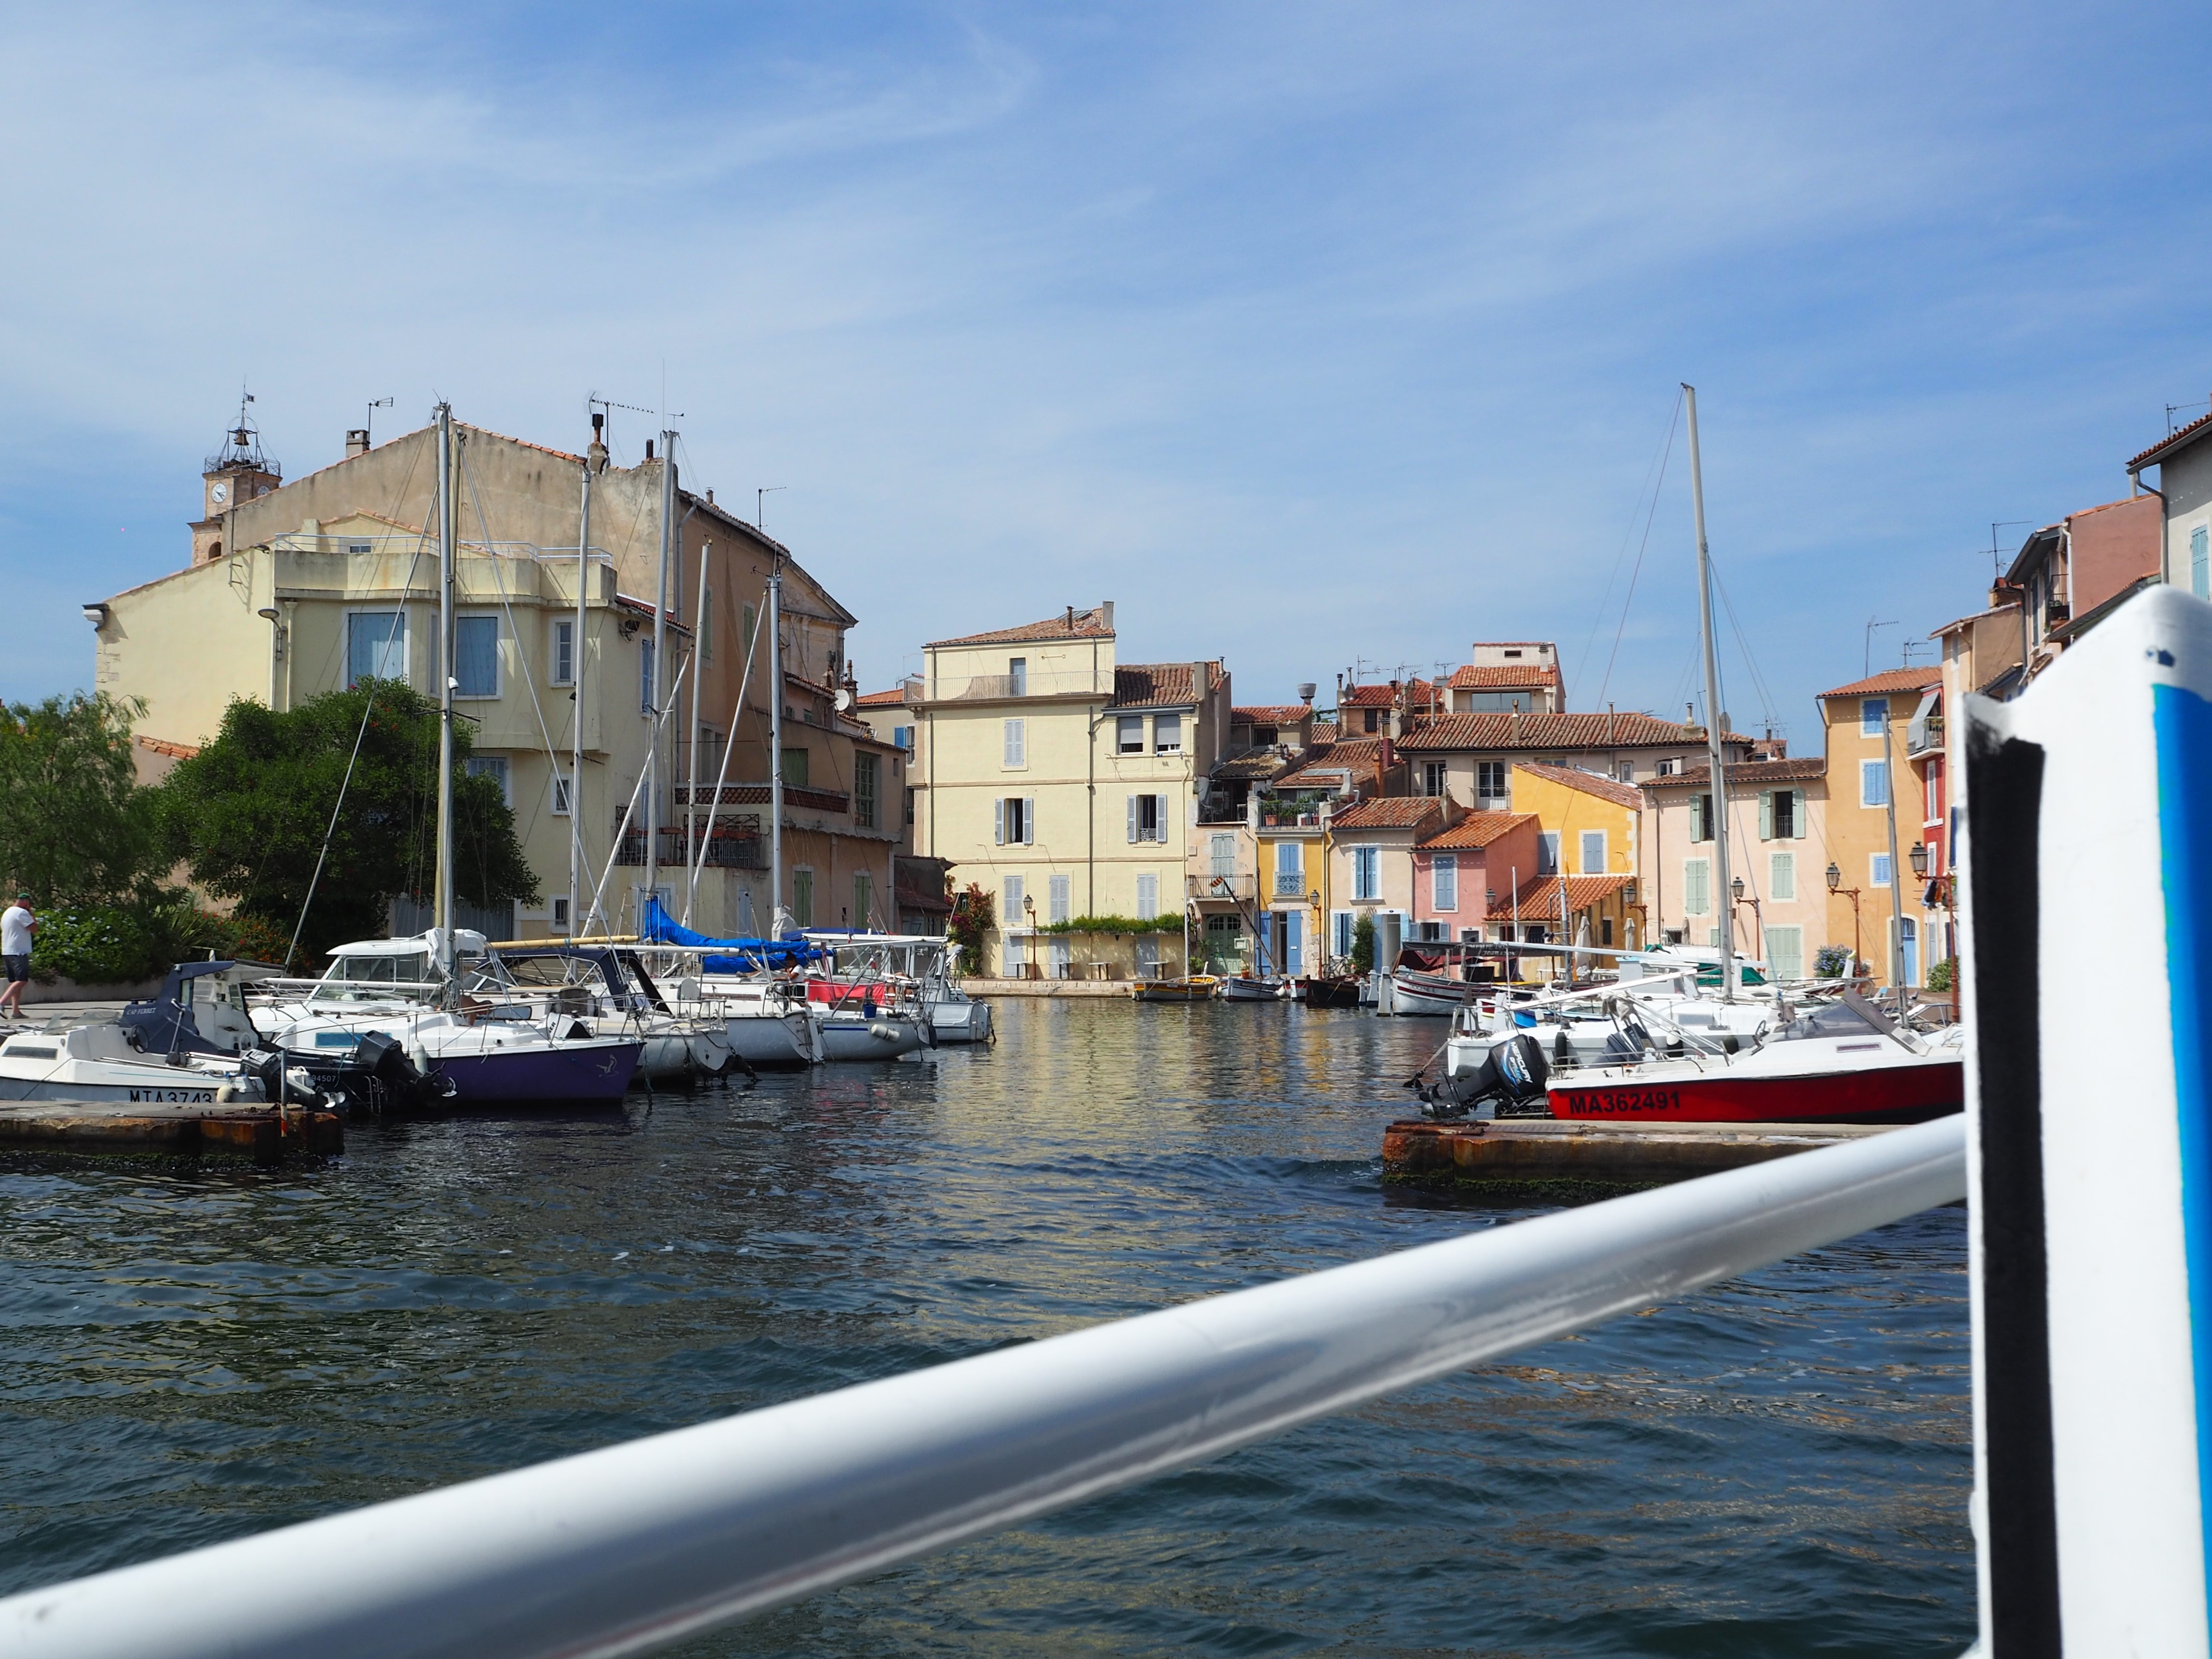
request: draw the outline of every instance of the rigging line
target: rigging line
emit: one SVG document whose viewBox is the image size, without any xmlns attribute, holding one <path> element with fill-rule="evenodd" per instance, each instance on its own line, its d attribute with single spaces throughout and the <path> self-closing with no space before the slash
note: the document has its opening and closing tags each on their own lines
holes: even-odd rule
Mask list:
<svg viewBox="0 0 2212 1659">
<path fill-rule="evenodd" d="M 1589 656 L 1623 563 L 1626 561 L 1629 542 L 1635 533 L 1635 516 L 1641 505 L 1645 489 L 1655 489 L 1654 470 L 1658 469 L 1663 479 L 1664 460 L 1656 453 L 1632 505 L 1623 538 L 1607 584 L 1593 617 L 1592 626 L 1575 668 L 1577 680 L 1589 665 Z M 1678 389 L 1675 398 L 1675 412 L 1671 415 L 1664 441 L 1666 449 L 1670 453 L 1673 433 L 1684 393 Z"/>
<path fill-rule="evenodd" d="M 1720 597 L 1743 656 L 1756 692 L 1761 697 L 1762 720 L 1770 726 L 1775 723 L 1773 701 L 1729 597 L 1717 565 L 1713 568 L 1714 586 Z"/>
<path fill-rule="evenodd" d="M 1597 701 L 1604 702 L 1625 632 L 1626 620 L 1632 608 L 1633 598 L 1656 517 L 1656 512 L 1668 465 L 1671 459 L 1671 447 L 1679 420 L 1685 393 L 1678 391 L 1674 416 L 1671 418 L 1656 482 L 1653 485 L 1644 526 L 1620 618 Z M 1599 615 L 1601 623 L 1602 605 Z"/>
<path fill-rule="evenodd" d="M 514 617 L 499 555 L 493 550 L 491 556 L 501 605 L 513 638 L 516 639 L 522 674 L 550 763 L 557 774 L 560 766 L 526 654 L 520 649 L 520 632 Z M 467 466 L 465 446 L 459 454 L 459 470 L 478 519 L 488 550 L 493 546 L 486 515 L 472 476 Z M 579 698 L 578 719 L 582 713 Z"/>
<path fill-rule="evenodd" d="M 325 863 L 374 707 L 375 695 L 372 689 L 365 705 L 364 714 L 318 858 L 287 952 L 285 965 L 290 967 Z M 401 586 L 403 595 L 411 595 L 413 577 L 428 536 L 427 516 L 423 531 L 418 534 L 417 545 Z M 400 616 L 405 617 L 405 602 L 403 599 Z"/>
<path fill-rule="evenodd" d="M 739 685 L 732 706 L 729 732 L 725 743 L 705 832 L 700 838 L 696 849 L 696 861 L 690 865 L 684 926 L 689 927 L 698 878 L 704 864 L 707 841 L 711 837 L 714 819 L 719 809 L 732 756 L 738 743 L 738 726 L 745 710 L 744 699 L 767 612 L 765 605 L 756 611 L 755 623 Z M 780 757 L 770 757 L 770 765 L 780 765 Z M 688 809 L 696 812 L 696 801 L 688 803 Z M 780 835 L 781 824 L 772 827 Z"/>
<path fill-rule="evenodd" d="M 648 771 L 642 765 L 617 831 L 606 865 L 594 889 L 586 919 L 586 929 L 592 921 L 606 920 L 602 906 L 602 898 L 633 817 Z M 691 658 L 688 653 L 671 690 L 670 702 L 655 721 L 653 737 L 655 743 L 681 690 L 682 683 L 691 665 Z"/>
</svg>

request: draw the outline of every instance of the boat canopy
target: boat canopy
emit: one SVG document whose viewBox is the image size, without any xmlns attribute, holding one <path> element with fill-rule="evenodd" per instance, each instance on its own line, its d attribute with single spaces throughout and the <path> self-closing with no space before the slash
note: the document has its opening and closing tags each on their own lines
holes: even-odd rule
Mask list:
<svg viewBox="0 0 2212 1659">
<path fill-rule="evenodd" d="M 829 952 L 811 943 L 804 934 L 793 933 L 779 939 L 710 937 L 684 927 L 670 918 L 657 896 L 648 896 L 642 908 L 638 933 L 641 942 L 727 952 L 705 957 L 702 965 L 705 972 L 732 974 L 792 967 L 824 958 Z"/>
</svg>

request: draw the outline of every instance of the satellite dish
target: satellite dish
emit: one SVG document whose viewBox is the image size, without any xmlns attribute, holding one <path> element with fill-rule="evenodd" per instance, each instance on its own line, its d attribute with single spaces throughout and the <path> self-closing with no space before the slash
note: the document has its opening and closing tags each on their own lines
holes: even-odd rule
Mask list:
<svg viewBox="0 0 2212 1659">
<path fill-rule="evenodd" d="M 849 690 L 841 688 L 837 690 L 834 701 L 835 708 L 841 713 L 849 710 L 854 702 L 853 695 Z"/>
</svg>

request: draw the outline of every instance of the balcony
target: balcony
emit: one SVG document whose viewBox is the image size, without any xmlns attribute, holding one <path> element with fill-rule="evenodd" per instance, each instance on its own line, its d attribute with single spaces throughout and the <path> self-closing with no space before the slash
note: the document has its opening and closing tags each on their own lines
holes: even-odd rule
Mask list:
<svg viewBox="0 0 2212 1659">
<path fill-rule="evenodd" d="M 1272 896 L 1276 899 L 1305 899 L 1309 888 L 1303 871 L 1278 871 L 1273 873 L 1272 884 Z"/>
<path fill-rule="evenodd" d="M 705 839 L 702 867 L 764 871 L 767 867 L 766 843 L 757 831 L 747 833 L 719 830 Z M 684 831 L 678 830 L 659 831 L 660 867 L 683 869 L 696 847 L 687 849 Z M 623 836 L 615 860 L 617 866 L 641 867 L 646 863 L 646 831 L 634 829 Z"/>
<path fill-rule="evenodd" d="M 1030 672 L 1019 676 L 1006 674 L 982 675 L 963 678 L 955 676 L 941 677 L 937 683 L 935 701 L 992 701 L 1058 696 L 1110 696 L 1113 691 L 1109 677 L 1104 688 L 1099 684 L 1101 676 L 1086 670 Z"/>
<path fill-rule="evenodd" d="M 1191 874 L 1186 876 L 1186 897 L 1188 901 L 1251 903 L 1255 902 L 1257 882 L 1254 872 L 1248 872 L 1218 874 Z"/>
</svg>

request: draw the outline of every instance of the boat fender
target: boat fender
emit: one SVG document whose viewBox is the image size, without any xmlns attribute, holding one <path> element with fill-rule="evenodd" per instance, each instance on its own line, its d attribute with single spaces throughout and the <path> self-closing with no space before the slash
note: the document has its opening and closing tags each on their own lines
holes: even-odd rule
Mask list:
<svg viewBox="0 0 2212 1659">
<path fill-rule="evenodd" d="M 216 1102 L 220 1104 L 229 1104 L 237 1103 L 245 1097 L 236 1082 L 227 1081 L 217 1086 L 215 1097 Z"/>
<path fill-rule="evenodd" d="M 1736 1054 L 1740 1050 L 1741 1045 L 1737 1036 L 1733 1032 L 1727 1032 L 1723 1035 L 1722 1042 L 1723 1052 L 1729 1054 Z"/>
<path fill-rule="evenodd" d="M 869 1035 L 879 1040 L 889 1041 L 897 1040 L 900 1034 L 897 1027 L 887 1022 L 872 1021 L 867 1029 Z"/>
<path fill-rule="evenodd" d="M 1555 1067 L 1565 1067 L 1574 1064 L 1574 1056 L 1566 1030 L 1562 1026 L 1555 1034 L 1553 1055 L 1553 1062 Z"/>
</svg>

